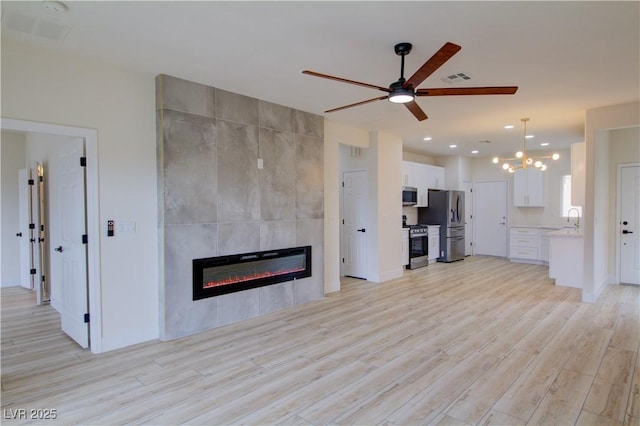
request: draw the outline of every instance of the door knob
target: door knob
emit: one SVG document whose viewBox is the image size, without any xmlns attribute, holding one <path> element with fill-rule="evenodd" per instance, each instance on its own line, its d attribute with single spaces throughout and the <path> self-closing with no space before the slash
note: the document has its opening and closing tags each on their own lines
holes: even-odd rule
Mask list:
<svg viewBox="0 0 640 426">
<path fill-rule="evenodd" d="M 22 235 L 22 232 L 20 232 L 15 235 L 18 237 L 22 237 L 23 233 Z"/>
<path fill-rule="evenodd" d="M 622 233 L 625 234 L 632 234 L 633 232 L 634 231 L 623 230 Z"/>
<path fill-rule="evenodd" d="M 360 229 L 358 229 L 357 232 L 364 232 L 362 233 L 366 232 L 366 229 L 364 228 Z"/>
<path fill-rule="evenodd" d="M 501 222 L 498 224 L 503 225 L 507 224 L 505 223 L 507 222 Z"/>
<path fill-rule="evenodd" d="M 54 250 L 58 252 L 63 252 L 63 250 L 62 246 L 58 246 L 60 247 L 56 247 Z"/>
</svg>

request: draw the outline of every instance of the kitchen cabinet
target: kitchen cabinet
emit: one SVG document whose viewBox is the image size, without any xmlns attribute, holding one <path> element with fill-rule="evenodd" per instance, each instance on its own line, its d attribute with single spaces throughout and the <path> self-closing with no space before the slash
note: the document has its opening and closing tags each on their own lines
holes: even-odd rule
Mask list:
<svg viewBox="0 0 640 426">
<path fill-rule="evenodd" d="M 519 169 L 514 172 L 513 197 L 514 206 L 519 207 L 544 207 L 544 199 L 543 172 L 535 168 L 529 168 L 525 169 Z"/>
<path fill-rule="evenodd" d="M 539 260 L 548 266 L 549 260 L 549 233 L 558 230 L 551 228 L 541 228 L 539 231 Z"/>
<path fill-rule="evenodd" d="M 409 265 L 409 228 L 403 228 L 402 231 L 402 266 L 406 266 Z"/>
<path fill-rule="evenodd" d="M 558 228 L 552 228 L 532 226 L 526 227 L 511 227 L 509 238 L 510 245 L 509 250 L 509 257 L 512 262 L 525 263 L 532 263 L 545 265 L 549 265 L 549 234 L 558 230 Z"/>
<path fill-rule="evenodd" d="M 510 243 L 509 256 L 511 261 L 517 262 L 532 263 L 538 261 L 539 257 L 538 251 L 539 245 L 539 230 L 536 228 L 530 228 L 512 227 L 510 230 Z"/>
<path fill-rule="evenodd" d="M 402 178 L 403 186 L 417 187 L 417 203 L 414 207 L 428 207 L 428 193 L 429 189 L 444 189 L 444 168 L 442 167 L 406 161 L 403 161 L 402 166 L 403 180 Z"/>
<path fill-rule="evenodd" d="M 440 225 L 428 225 L 428 256 L 429 264 L 436 262 L 441 255 L 440 250 Z"/>
<path fill-rule="evenodd" d="M 549 277 L 555 279 L 555 285 L 578 288 L 583 288 L 583 262 L 584 240 L 582 230 L 570 228 L 555 231 L 549 233 L 550 242 L 549 263 Z"/>
</svg>

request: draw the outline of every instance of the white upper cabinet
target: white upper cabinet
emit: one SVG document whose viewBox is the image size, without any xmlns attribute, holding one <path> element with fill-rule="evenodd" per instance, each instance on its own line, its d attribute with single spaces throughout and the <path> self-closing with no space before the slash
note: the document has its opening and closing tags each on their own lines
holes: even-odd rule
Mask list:
<svg viewBox="0 0 640 426">
<path fill-rule="evenodd" d="M 444 177 L 445 175 L 443 167 L 428 165 L 426 165 L 427 173 L 427 183 L 428 189 L 435 189 L 444 190 Z"/>
<path fill-rule="evenodd" d="M 402 181 L 404 186 L 411 186 L 417 188 L 417 202 L 416 207 L 428 207 L 428 189 L 444 189 L 444 168 L 436 166 L 406 161 L 403 161 L 402 167 L 403 179 Z"/>
<path fill-rule="evenodd" d="M 514 193 L 513 200 L 516 207 L 544 207 L 544 191 L 543 172 L 535 168 L 529 168 L 525 169 L 519 169 L 514 172 L 514 182 L 513 189 Z"/>
</svg>

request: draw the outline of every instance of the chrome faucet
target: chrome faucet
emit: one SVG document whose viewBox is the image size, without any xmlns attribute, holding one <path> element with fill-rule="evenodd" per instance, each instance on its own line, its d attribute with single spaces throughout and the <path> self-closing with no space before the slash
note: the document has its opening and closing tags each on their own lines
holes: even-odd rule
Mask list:
<svg viewBox="0 0 640 426">
<path fill-rule="evenodd" d="M 576 229 L 579 229 L 580 225 L 580 212 L 577 208 L 573 207 L 569 209 L 567 213 L 567 222 L 571 221 L 570 220 L 570 215 L 572 210 L 575 210 L 577 214 L 577 219 L 575 225 Z"/>
</svg>

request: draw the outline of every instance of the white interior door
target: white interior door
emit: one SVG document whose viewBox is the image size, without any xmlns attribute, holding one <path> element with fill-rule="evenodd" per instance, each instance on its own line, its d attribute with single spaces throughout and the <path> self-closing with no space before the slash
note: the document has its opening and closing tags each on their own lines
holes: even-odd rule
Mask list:
<svg viewBox="0 0 640 426">
<path fill-rule="evenodd" d="M 640 166 L 620 167 L 620 170 L 620 239 L 620 282 L 623 283 L 640 285 Z"/>
<path fill-rule="evenodd" d="M 343 223 L 342 230 L 343 252 L 343 275 L 366 279 L 368 262 L 367 249 L 367 229 L 368 171 L 364 170 L 362 171 L 343 172 Z"/>
<path fill-rule="evenodd" d="M 463 182 L 465 194 L 465 256 L 473 255 L 473 199 L 472 182 L 466 181 Z"/>
<path fill-rule="evenodd" d="M 507 181 L 483 181 L 474 183 L 474 228 L 475 232 L 474 247 L 474 254 L 479 255 L 488 255 L 502 257 L 507 257 Z"/>
<path fill-rule="evenodd" d="M 30 177 L 28 169 L 20 169 L 18 178 L 19 212 L 19 229 L 16 235 L 20 239 L 19 243 L 20 257 L 20 285 L 25 288 L 32 289 L 33 285 L 31 270 L 33 268 L 32 251 L 32 244 L 31 240 L 32 230 L 30 230 L 29 225 L 31 222 L 31 210 L 30 206 L 31 200 L 31 188 L 28 182 Z"/>
<path fill-rule="evenodd" d="M 89 331 L 85 316 L 88 312 L 87 269 L 87 253 L 83 238 L 86 233 L 85 204 L 85 173 L 79 159 L 84 156 L 84 144 L 82 139 L 78 138 L 60 144 L 56 155 L 52 157 L 49 175 L 50 201 L 50 244 L 52 304 L 60 312 L 62 329 L 66 333 L 85 349 L 89 345 Z"/>
</svg>

